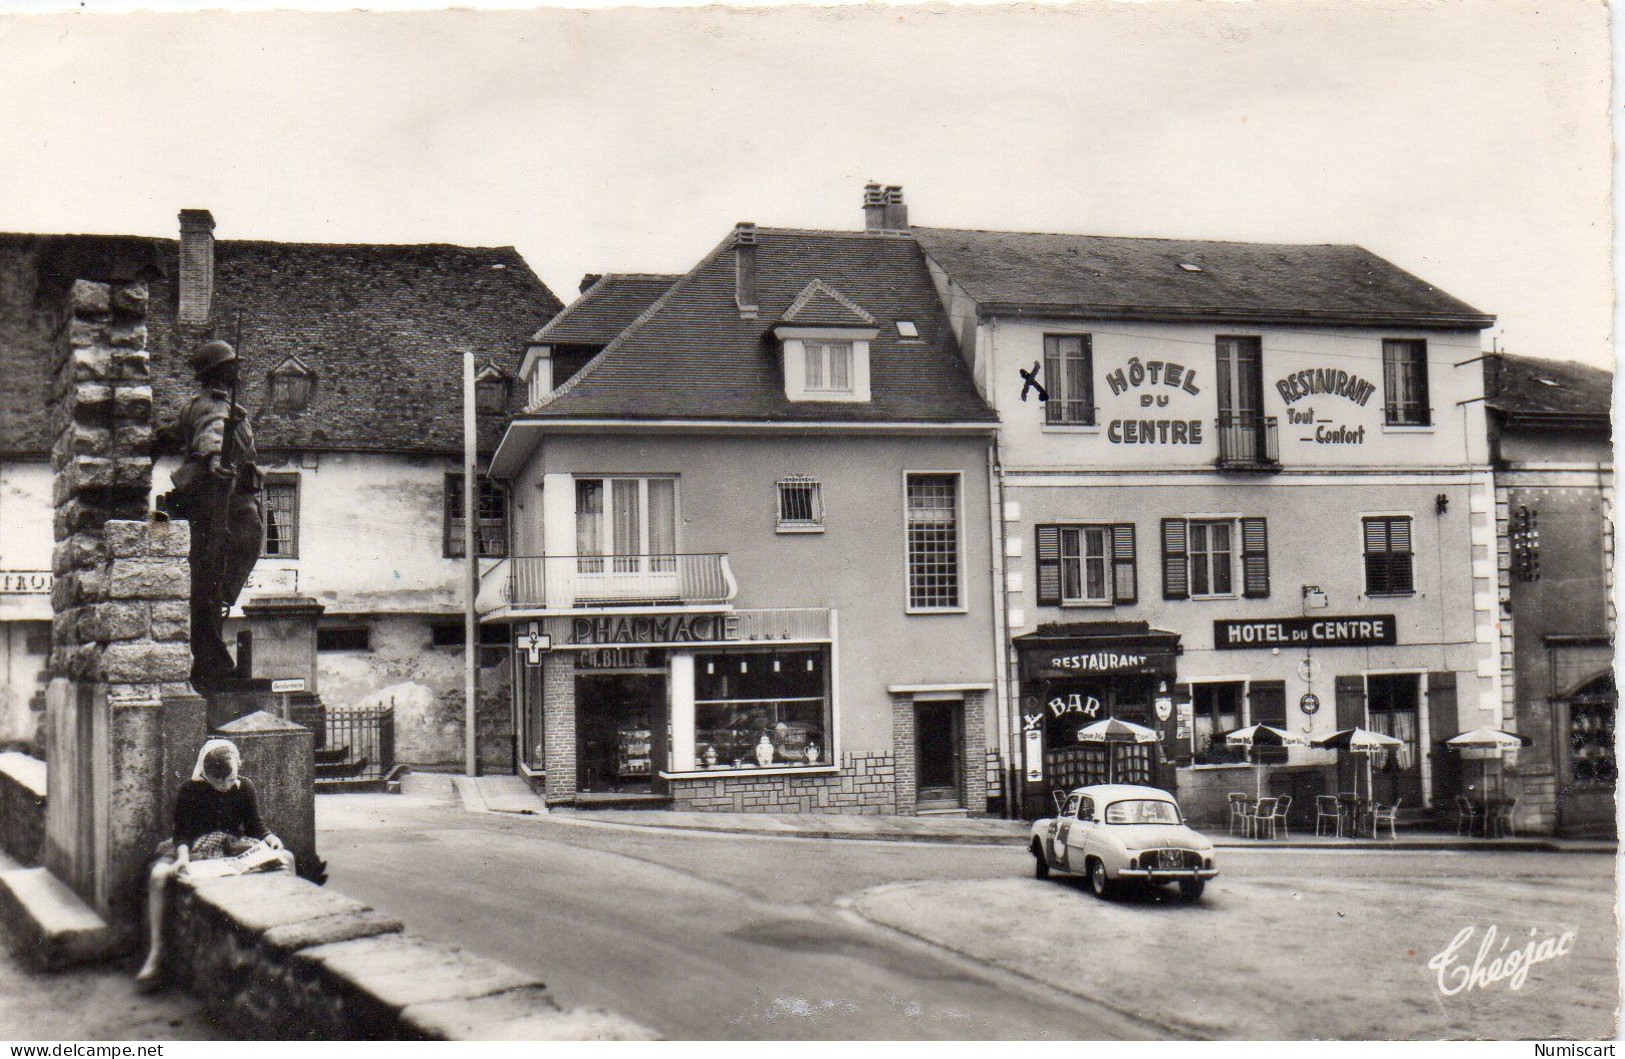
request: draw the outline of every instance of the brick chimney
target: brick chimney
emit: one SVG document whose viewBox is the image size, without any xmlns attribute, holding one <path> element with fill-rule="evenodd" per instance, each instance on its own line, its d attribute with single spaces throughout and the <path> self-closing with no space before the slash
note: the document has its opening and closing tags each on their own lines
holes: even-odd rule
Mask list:
<svg viewBox="0 0 1625 1059">
<path fill-rule="evenodd" d="M 603 278 L 602 274 L 588 273 L 583 276 L 579 285 L 579 293 L 583 295 L 587 292 Z"/>
<path fill-rule="evenodd" d="M 178 321 L 181 325 L 205 326 L 210 322 L 214 281 L 214 218 L 208 209 L 182 209 L 179 215 L 180 232 Z"/>
<path fill-rule="evenodd" d="M 885 222 L 884 227 L 891 230 L 905 230 L 909 229 L 908 212 L 904 199 L 902 187 L 893 185 L 885 188 Z"/>
<path fill-rule="evenodd" d="M 886 193 L 880 184 L 872 182 L 865 185 L 863 206 L 866 230 L 882 230 L 886 228 Z"/>
<path fill-rule="evenodd" d="M 757 235 L 755 223 L 749 222 L 738 222 L 734 235 L 736 283 L 736 301 L 742 318 L 753 319 L 757 312 Z"/>
</svg>

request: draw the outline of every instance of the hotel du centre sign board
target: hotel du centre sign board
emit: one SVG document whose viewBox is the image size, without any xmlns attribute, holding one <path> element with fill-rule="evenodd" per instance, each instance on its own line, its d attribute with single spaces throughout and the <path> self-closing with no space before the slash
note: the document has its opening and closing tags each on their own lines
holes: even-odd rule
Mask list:
<svg viewBox="0 0 1625 1059">
<path fill-rule="evenodd" d="M 1104 378 L 1111 397 L 1130 401 L 1142 411 L 1138 417 L 1109 418 L 1104 424 L 1106 438 L 1112 445 L 1202 445 L 1208 440 L 1199 410 L 1191 402 L 1202 394 L 1206 380 L 1199 382 L 1199 370 L 1174 360 L 1131 356 L 1118 366 L 1106 366 Z M 1318 367 L 1291 372 L 1273 381 L 1273 390 L 1285 404 L 1285 435 L 1304 443 L 1323 445 L 1364 445 L 1367 436 L 1366 425 L 1343 421 L 1350 416 L 1358 418 L 1376 392 L 1376 386 L 1364 377 L 1340 368 Z"/>
<path fill-rule="evenodd" d="M 1393 645 L 1397 643 L 1394 615 L 1365 615 L 1361 616 L 1301 617 L 1240 620 L 1215 620 L 1214 625 L 1214 649 L 1219 650 L 1255 649 L 1287 646 L 1308 647 L 1360 647 Z"/>
</svg>

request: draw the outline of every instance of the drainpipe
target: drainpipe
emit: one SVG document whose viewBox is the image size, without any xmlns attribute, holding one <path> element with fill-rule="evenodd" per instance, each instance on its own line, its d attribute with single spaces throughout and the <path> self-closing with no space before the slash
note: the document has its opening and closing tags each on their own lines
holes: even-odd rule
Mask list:
<svg viewBox="0 0 1625 1059">
<path fill-rule="evenodd" d="M 1013 781 L 1017 774 L 1012 758 L 1012 748 L 1018 744 L 1012 737 L 1014 718 L 1008 687 L 1008 607 L 1004 510 L 1004 486 L 998 434 L 994 433 L 987 450 L 991 529 L 992 567 L 992 586 L 995 717 L 999 735 L 998 744 L 1005 795 L 1005 814 L 1008 819 L 1017 819 L 1020 794 Z"/>
</svg>

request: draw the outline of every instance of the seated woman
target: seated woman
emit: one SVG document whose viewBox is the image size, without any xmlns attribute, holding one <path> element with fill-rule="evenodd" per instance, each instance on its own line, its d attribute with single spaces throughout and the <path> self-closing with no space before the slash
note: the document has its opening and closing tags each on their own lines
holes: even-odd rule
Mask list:
<svg viewBox="0 0 1625 1059">
<path fill-rule="evenodd" d="M 260 815 L 255 788 L 247 778 L 239 775 L 240 755 L 235 745 L 224 739 L 210 739 L 201 750 L 190 780 L 179 787 L 175 801 L 173 835 L 161 844 L 149 878 L 150 950 L 136 980 L 142 987 L 155 987 L 159 980 L 162 953 L 165 892 L 170 879 L 186 871 L 190 861 L 238 856 L 263 843 L 280 854 L 277 868 L 292 872 L 296 858 L 269 829 Z"/>
</svg>

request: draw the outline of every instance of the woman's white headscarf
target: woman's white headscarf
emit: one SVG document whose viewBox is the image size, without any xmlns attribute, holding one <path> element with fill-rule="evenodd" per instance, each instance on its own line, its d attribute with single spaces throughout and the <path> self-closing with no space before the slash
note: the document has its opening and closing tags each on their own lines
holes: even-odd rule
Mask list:
<svg viewBox="0 0 1625 1059">
<path fill-rule="evenodd" d="M 234 787 L 238 781 L 241 762 L 240 753 L 234 743 L 224 739 L 208 739 L 200 750 L 192 775 L 192 780 L 206 780 L 205 761 L 212 751 L 223 748 L 229 752 L 231 771 L 227 786 Z"/>
</svg>

